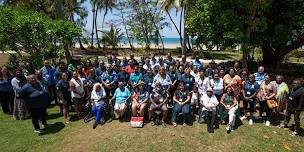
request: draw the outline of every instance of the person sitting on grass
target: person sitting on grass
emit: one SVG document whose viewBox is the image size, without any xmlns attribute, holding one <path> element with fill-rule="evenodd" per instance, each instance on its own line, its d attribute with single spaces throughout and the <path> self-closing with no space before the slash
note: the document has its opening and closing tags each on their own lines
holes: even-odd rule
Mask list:
<svg viewBox="0 0 304 152">
<path fill-rule="evenodd" d="M 146 89 L 145 91 L 145 83 L 142 81 L 140 81 L 137 88 L 135 90 L 133 94 L 132 107 L 132 114 L 133 116 L 137 116 L 143 117 L 144 115 L 145 109 L 149 100 L 149 93 Z M 138 115 L 137 110 L 139 110 L 139 115 Z"/>
<path fill-rule="evenodd" d="M 238 102 L 235 97 L 233 93 L 233 91 L 231 87 L 227 87 L 226 89 L 226 93 L 222 96 L 220 103 L 223 105 L 224 111 L 228 112 L 229 116 L 229 122 L 226 127 L 227 133 L 231 133 L 229 132 L 234 131 L 235 122 L 236 112 L 238 108 Z"/>
<path fill-rule="evenodd" d="M 162 87 L 161 83 L 157 81 L 151 95 L 150 94 L 151 104 L 149 110 L 151 122 L 151 125 L 155 125 L 155 122 L 153 121 L 154 117 L 154 112 L 157 111 L 162 111 L 163 113 L 162 122 L 161 122 L 163 127 L 165 127 L 166 126 L 165 121 L 167 117 L 168 112 L 168 108 L 167 108 L 166 104 L 169 98 L 168 92 Z"/>
<path fill-rule="evenodd" d="M 204 113 L 206 114 L 206 118 L 207 130 L 209 133 L 214 133 L 214 130 L 217 117 L 217 106 L 219 103 L 216 97 L 213 93 L 213 90 L 210 86 L 207 90 L 207 93 L 202 96 L 200 100 L 200 104 L 201 104 L 203 108 L 202 109 L 202 113 Z M 201 115 L 200 113 L 199 119 L 201 119 Z"/>
<path fill-rule="evenodd" d="M 103 112 L 105 107 L 105 104 L 106 94 L 104 89 L 100 83 L 96 83 L 95 85 L 94 83 L 93 89 L 91 93 L 92 107 L 92 113 L 93 113 L 95 117 L 95 121 L 93 125 L 93 129 L 95 129 L 96 128 L 98 124 L 103 124 L 104 121 L 101 121 Z"/>
<path fill-rule="evenodd" d="M 120 82 L 118 84 L 118 88 L 116 89 L 114 94 L 112 98 L 109 103 L 110 104 L 112 104 L 112 102 L 115 102 L 114 107 L 114 111 L 115 119 L 118 119 L 123 120 L 121 119 L 124 114 L 127 107 L 127 103 L 129 99 L 131 96 L 131 94 L 128 88 L 125 87 L 124 83 Z"/>
<path fill-rule="evenodd" d="M 172 120 L 172 123 L 176 128 L 177 124 L 177 116 L 181 111 L 183 114 L 183 126 L 187 126 L 189 123 L 189 116 L 191 104 L 190 103 L 190 95 L 189 93 L 185 88 L 183 83 L 180 83 L 179 86 L 179 90 L 178 90 L 174 93 L 173 100 L 175 104 L 174 105 Z"/>
</svg>

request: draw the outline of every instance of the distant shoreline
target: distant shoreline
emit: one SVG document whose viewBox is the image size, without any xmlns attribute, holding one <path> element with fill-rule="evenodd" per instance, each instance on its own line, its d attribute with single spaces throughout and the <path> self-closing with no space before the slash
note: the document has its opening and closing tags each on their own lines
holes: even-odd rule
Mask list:
<svg viewBox="0 0 304 152">
<path fill-rule="evenodd" d="M 164 48 L 167 49 L 176 49 L 181 48 L 180 44 L 168 43 L 164 43 Z M 150 48 L 155 49 L 162 49 L 162 45 L 160 44 L 161 45 L 156 45 L 152 44 L 151 46 L 150 44 Z M 128 44 L 119 44 L 121 45 L 117 47 L 121 48 L 130 48 L 130 45 Z M 133 43 L 133 47 L 136 48 L 145 48 L 145 46 L 144 45 L 134 44 Z M 75 43 L 75 48 L 80 48 L 80 47 L 79 43 Z M 90 47 L 88 46 L 90 45 L 84 44 L 82 45 L 86 48 Z M 98 45 L 93 45 L 96 46 Z"/>
</svg>

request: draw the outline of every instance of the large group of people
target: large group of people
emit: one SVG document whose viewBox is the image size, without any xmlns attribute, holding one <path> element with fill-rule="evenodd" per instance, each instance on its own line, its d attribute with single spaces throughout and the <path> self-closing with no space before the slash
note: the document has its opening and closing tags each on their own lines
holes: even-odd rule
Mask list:
<svg viewBox="0 0 304 152">
<path fill-rule="evenodd" d="M 297 79 L 289 86 L 285 83 L 283 75 L 276 75 L 273 81 L 262 65 L 257 72 L 249 73 L 248 69 L 240 67 L 240 63 L 236 62 L 230 67 L 211 61 L 206 67 L 199 58 L 195 56 L 191 62 L 184 57 L 179 60 L 173 58 L 169 52 L 165 57 L 152 56 L 135 59 L 133 55 L 119 59 L 114 55 L 108 55 L 106 60 L 86 60 L 85 62 L 66 64 L 63 60 L 53 66 L 45 59 L 43 67 L 36 70 L 31 63 L 27 63 L 23 69 L 17 67 L 11 75 L 6 66 L 2 67 L 0 73 L 0 98 L 2 109 L 5 114 L 12 114 L 15 120 L 23 120 L 31 117 L 35 132 L 41 134 L 48 125 L 47 120 L 47 108 L 53 100 L 59 106 L 66 125 L 71 121 L 69 112 L 73 107 L 77 118 L 81 119 L 84 107 L 88 102 L 92 105 L 90 109 L 94 116 L 93 128 L 115 120 L 124 121 L 131 117 L 146 117 L 146 123 L 153 125 L 159 124 L 165 127 L 168 123 L 176 127 L 179 123 L 186 127 L 195 121 L 193 116 L 198 115 L 197 122 L 201 124 L 205 122 L 209 133 L 213 133 L 221 124 L 226 123 L 227 133 L 233 132 L 236 127 L 238 120 L 248 120 L 249 125 L 253 125 L 256 120 L 260 119 L 264 121 L 266 126 L 275 125 L 279 127 L 286 128 L 293 113 L 295 120 L 295 128 L 291 135 L 298 135 L 300 128 L 300 114 L 304 109 L 304 89 L 302 81 Z M 41 120 L 43 128 L 38 125 Z M 158 117 L 160 121 L 156 123 Z"/>
</svg>

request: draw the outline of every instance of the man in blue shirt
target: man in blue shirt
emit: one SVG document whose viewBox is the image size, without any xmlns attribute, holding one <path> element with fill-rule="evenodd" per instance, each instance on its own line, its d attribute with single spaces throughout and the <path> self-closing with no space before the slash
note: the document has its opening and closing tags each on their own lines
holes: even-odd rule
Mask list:
<svg viewBox="0 0 304 152">
<path fill-rule="evenodd" d="M 258 84 L 261 85 L 262 81 L 264 81 L 265 77 L 267 74 L 264 72 L 265 70 L 263 66 L 261 66 L 258 68 L 258 72 L 254 73 L 255 79 Z"/>
<path fill-rule="evenodd" d="M 195 58 L 192 62 L 194 67 L 195 66 L 198 70 L 199 69 L 203 67 L 203 62 L 202 64 L 198 56 L 195 56 Z"/>
<path fill-rule="evenodd" d="M 42 67 L 40 71 L 41 71 L 42 77 L 46 80 L 48 88 L 50 103 L 53 100 L 55 100 L 55 104 L 58 104 L 57 97 L 56 88 L 56 84 L 55 75 L 56 69 L 53 67 L 49 65 L 49 61 L 47 60 L 45 60 L 44 63 L 44 67 Z"/>
<path fill-rule="evenodd" d="M 111 66 L 112 65 L 108 64 L 106 66 L 106 71 L 102 74 L 101 79 L 101 83 L 104 85 L 107 96 L 109 96 L 111 92 L 113 96 L 113 94 L 114 94 L 116 86 L 117 75 L 115 71 L 113 71 Z"/>
</svg>

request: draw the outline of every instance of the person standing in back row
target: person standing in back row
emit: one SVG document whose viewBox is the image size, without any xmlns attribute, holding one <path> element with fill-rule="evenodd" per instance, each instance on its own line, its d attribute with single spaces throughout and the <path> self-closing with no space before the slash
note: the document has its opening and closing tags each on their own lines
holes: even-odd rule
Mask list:
<svg viewBox="0 0 304 152">
<path fill-rule="evenodd" d="M 10 75 L 6 66 L 3 66 L 1 70 L 0 68 L 0 102 L 2 107 L 3 113 L 7 114 L 11 114 L 13 113 L 14 101 L 14 93 L 13 88 L 11 84 L 12 76 Z"/>
<path fill-rule="evenodd" d="M 42 76 L 47 82 L 49 96 L 50 102 L 53 100 L 55 100 L 55 104 L 58 104 L 57 98 L 56 87 L 55 75 L 56 69 L 49 65 L 49 61 L 47 60 L 44 61 L 44 66 L 42 67 L 40 71 L 41 71 Z"/>
</svg>

